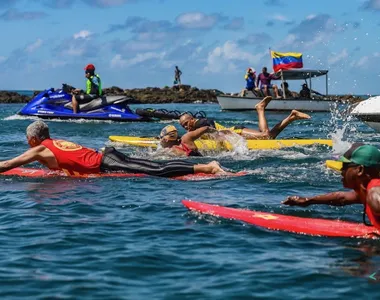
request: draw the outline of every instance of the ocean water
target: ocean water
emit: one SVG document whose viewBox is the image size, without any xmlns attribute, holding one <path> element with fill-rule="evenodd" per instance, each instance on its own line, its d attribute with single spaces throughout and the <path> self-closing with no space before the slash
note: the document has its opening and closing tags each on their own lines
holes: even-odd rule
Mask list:
<svg viewBox="0 0 380 300">
<path fill-rule="evenodd" d="M 246 170 L 251 173 L 245 177 L 202 181 L 177 181 L 163 178 L 97 179 L 25 179 L 0 177 L 0 299 L 283 299 L 379 299 L 380 280 L 371 279 L 370 275 L 380 270 L 380 241 L 372 240 L 313 237 L 266 230 L 239 222 L 212 217 L 201 216 L 187 211 L 181 204 L 181 199 L 190 199 L 229 206 L 307 217 L 339 219 L 362 222 L 362 206 L 341 207 L 313 206 L 307 208 L 287 207 L 280 204 L 288 195 L 313 195 L 342 189 L 339 175 L 325 168 L 324 160 L 334 158 L 348 147 L 350 141 L 366 141 L 380 146 L 379 134 L 363 124 L 344 115 L 344 110 L 339 108 L 330 113 L 313 113 L 311 120 L 291 124 L 279 137 L 320 138 L 332 137 L 335 143 L 333 150 L 322 146 L 298 147 L 279 150 L 251 151 L 241 148 L 231 153 L 208 153 L 204 158 L 192 158 L 193 162 L 207 162 L 216 159 L 224 166 L 236 171 Z M 52 137 L 63 138 L 94 148 L 100 148 L 108 144 L 108 135 L 157 135 L 168 122 L 140 123 L 48 121 Z M 19 155 L 28 148 L 24 129 L 34 120 L 15 115 L 22 105 L 2 104 L 0 108 L 0 142 L 3 160 Z M 153 107 L 193 111 L 204 110 L 208 116 L 228 125 L 242 124 L 248 127 L 257 128 L 256 112 L 221 112 L 217 104 L 193 105 L 167 104 Z M 133 156 L 161 160 L 169 156 L 149 150 L 115 145 L 124 152 Z M 268 112 L 266 116 L 271 127 L 288 114 Z"/>
</svg>

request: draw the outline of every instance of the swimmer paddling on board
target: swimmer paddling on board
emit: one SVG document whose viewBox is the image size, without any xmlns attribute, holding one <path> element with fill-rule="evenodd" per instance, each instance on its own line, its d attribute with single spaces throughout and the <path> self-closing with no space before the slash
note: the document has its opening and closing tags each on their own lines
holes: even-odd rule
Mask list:
<svg viewBox="0 0 380 300">
<path fill-rule="evenodd" d="M 110 172 L 142 173 L 154 176 L 169 177 L 180 176 L 199 173 L 212 174 L 229 174 L 220 167 L 218 162 L 214 161 L 207 164 L 195 164 L 188 162 L 175 160 L 161 163 L 147 160 L 129 157 L 118 151 L 112 147 L 106 147 L 104 153 L 96 151 L 68 141 L 57 139 L 51 139 L 47 124 L 41 121 L 36 121 L 27 127 L 26 133 L 28 142 L 31 148 L 19 156 L 9 160 L 0 162 L 0 173 L 5 172 L 12 169 L 35 161 L 39 162 L 52 170 L 61 170 L 70 175 L 103 173 Z"/>
<path fill-rule="evenodd" d="M 340 206 L 356 204 L 363 204 L 364 208 L 363 215 L 363 221 L 365 224 L 365 214 L 367 215 L 372 225 L 380 230 L 380 152 L 378 148 L 374 146 L 357 143 L 352 145 L 350 149 L 338 160 L 341 162 L 341 170 L 343 186 L 353 190 L 346 192 L 335 192 L 311 197 L 289 196 L 282 204 L 294 206 L 301 206 L 305 207 L 314 204 L 323 204 L 336 206 Z"/>
</svg>

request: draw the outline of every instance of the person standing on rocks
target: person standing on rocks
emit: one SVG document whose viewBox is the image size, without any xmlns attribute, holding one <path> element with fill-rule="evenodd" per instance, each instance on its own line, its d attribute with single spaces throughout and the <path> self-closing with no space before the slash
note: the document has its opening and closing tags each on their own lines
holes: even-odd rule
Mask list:
<svg viewBox="0 0 380 300">
<path fill-rule="evenodd" d="M 181 79 L 182 71 L 177 67 L 179 66 L 175 66 L 175 77 L 174 84 L 182 85 L 181 84 Z"/>
</svg>

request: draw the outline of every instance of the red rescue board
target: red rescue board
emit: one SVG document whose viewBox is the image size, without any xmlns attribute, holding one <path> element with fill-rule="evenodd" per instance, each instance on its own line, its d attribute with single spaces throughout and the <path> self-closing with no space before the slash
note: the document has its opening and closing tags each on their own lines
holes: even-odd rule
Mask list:
<svg viewBox="0 0 380 300">
<path fill-rule="evenodd" d="M 221 206 L 186 200 L 182 200 L 184 206 L 193 211 L 218 217 L 243 221 L 257 226 L 267 228 L 267 229 L 291 232 L 299 234 L 333 237 L 346 237 L 369 238 L 377 238 L 380 236 L 380 232 L 373 227 L 358 223 L 337 220 L 333 220 L 313 218 L 307 218 L 268 213 L 241 209 L 230 208 Z"/>
<path fill-rule="evenodd" d="M 7 176 L 29 177 L 36 178 L 51 178 L 58 177 L 87 178 L 110 177 L 122 178 L 139 177 L 148 177 L 150 176 L 145 174 L 123 173 L 108 173 L 90 174 L 72 175 L 68 175 L 61 171 L 54 171 L 46 169 L 28 168 L 15 168 L 5 172 L 0 174 L 0 175 Z M 191 181 L 192 180 L 204 180 L 217 179 L 231 177 L 236 177 L 243 176 L 247 174 L 247 172 L 240 172 L 236 173 L 232 173 L 227 175 L 212 174 L 208 174 L 200 173 L 181 176 L 171 177 L 170 179 Z"/>
</svg>

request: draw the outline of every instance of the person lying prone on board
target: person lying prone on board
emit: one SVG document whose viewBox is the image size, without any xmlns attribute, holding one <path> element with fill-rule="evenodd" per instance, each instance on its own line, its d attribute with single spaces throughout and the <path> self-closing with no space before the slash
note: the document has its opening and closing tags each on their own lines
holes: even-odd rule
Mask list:
<svg viewBox="0 0 380 300">
<path fill-rule="evenodd" d="M 373 226 L 380 230 L 380 152 L 378 148 L 374 146 L 357 143 L 352 145 L 350 149 L 339 159 L 342 163 L 341 168 L 343 187 L 354 190 L 346 192 L 335 192 L 311 197 L 291 196 L 286 199 L 283 204 L 292 206 L 296 205 L 305 207 L 314 204 L 324 204 L 338 206 L 357 204 L 364 204 L 363 221 L 365 224 L 365 215 L 366 213 Z"/>
<path fill-rule="evenodd" d="M 26 133 L 28 142 L 31 148 L 24 153 L 17 157 L 9 160 L 0 162 L 0 172 L 4 172 L 12 169 L 35 161 L 39 162 L 52 170 L 60 170 L 72 175 L 76 173 L 83 174 L 91 174 L 111 172 L 142 173 L 155 176 L 170 177 L 199 173 L 213 174 L 228 173 L 220 167 L 218 162 L 214 161 L 207 164 L 195 164 L 190 162 L 174 160 L 163 163 L 147 160 L 129 157 L 118 151 L 112 147 L 106 147 L 104 153 L 96 151 L 68 141 L 50 138 L 49 128 L 47 124 L 41 121 L 36 121 L 27 127 Z"/>
<path fill-rule="evenodd" d="M 198 119 L 195 118 L 189 114 L 184 114 L 180 117 L 179 121 L 180 125 L 188 131 L 193 131 L 202 127 L 207 126 L 212 127 L 221 132 L 228 134 L 234 133 L 242 136 L 247 139 L 275 139 L 288 125 L 294 121 L 302 119 L 310 119 L 311 117 L 307 114 L 294 110 L 291 111 L 290 115 L 276 125 L 271 129 L 269 129 L 266 118 L 265 113 L 265 109 L 272 99 L 272 96 L 266 97 L 260 102 L 255 106 L 258 116 L 259 130 L 250 129 L 243 126 L 236 126 L 228 128 L 223 126 L 219 124 L 213 120 L 204 118 Z"/>
</svg>

